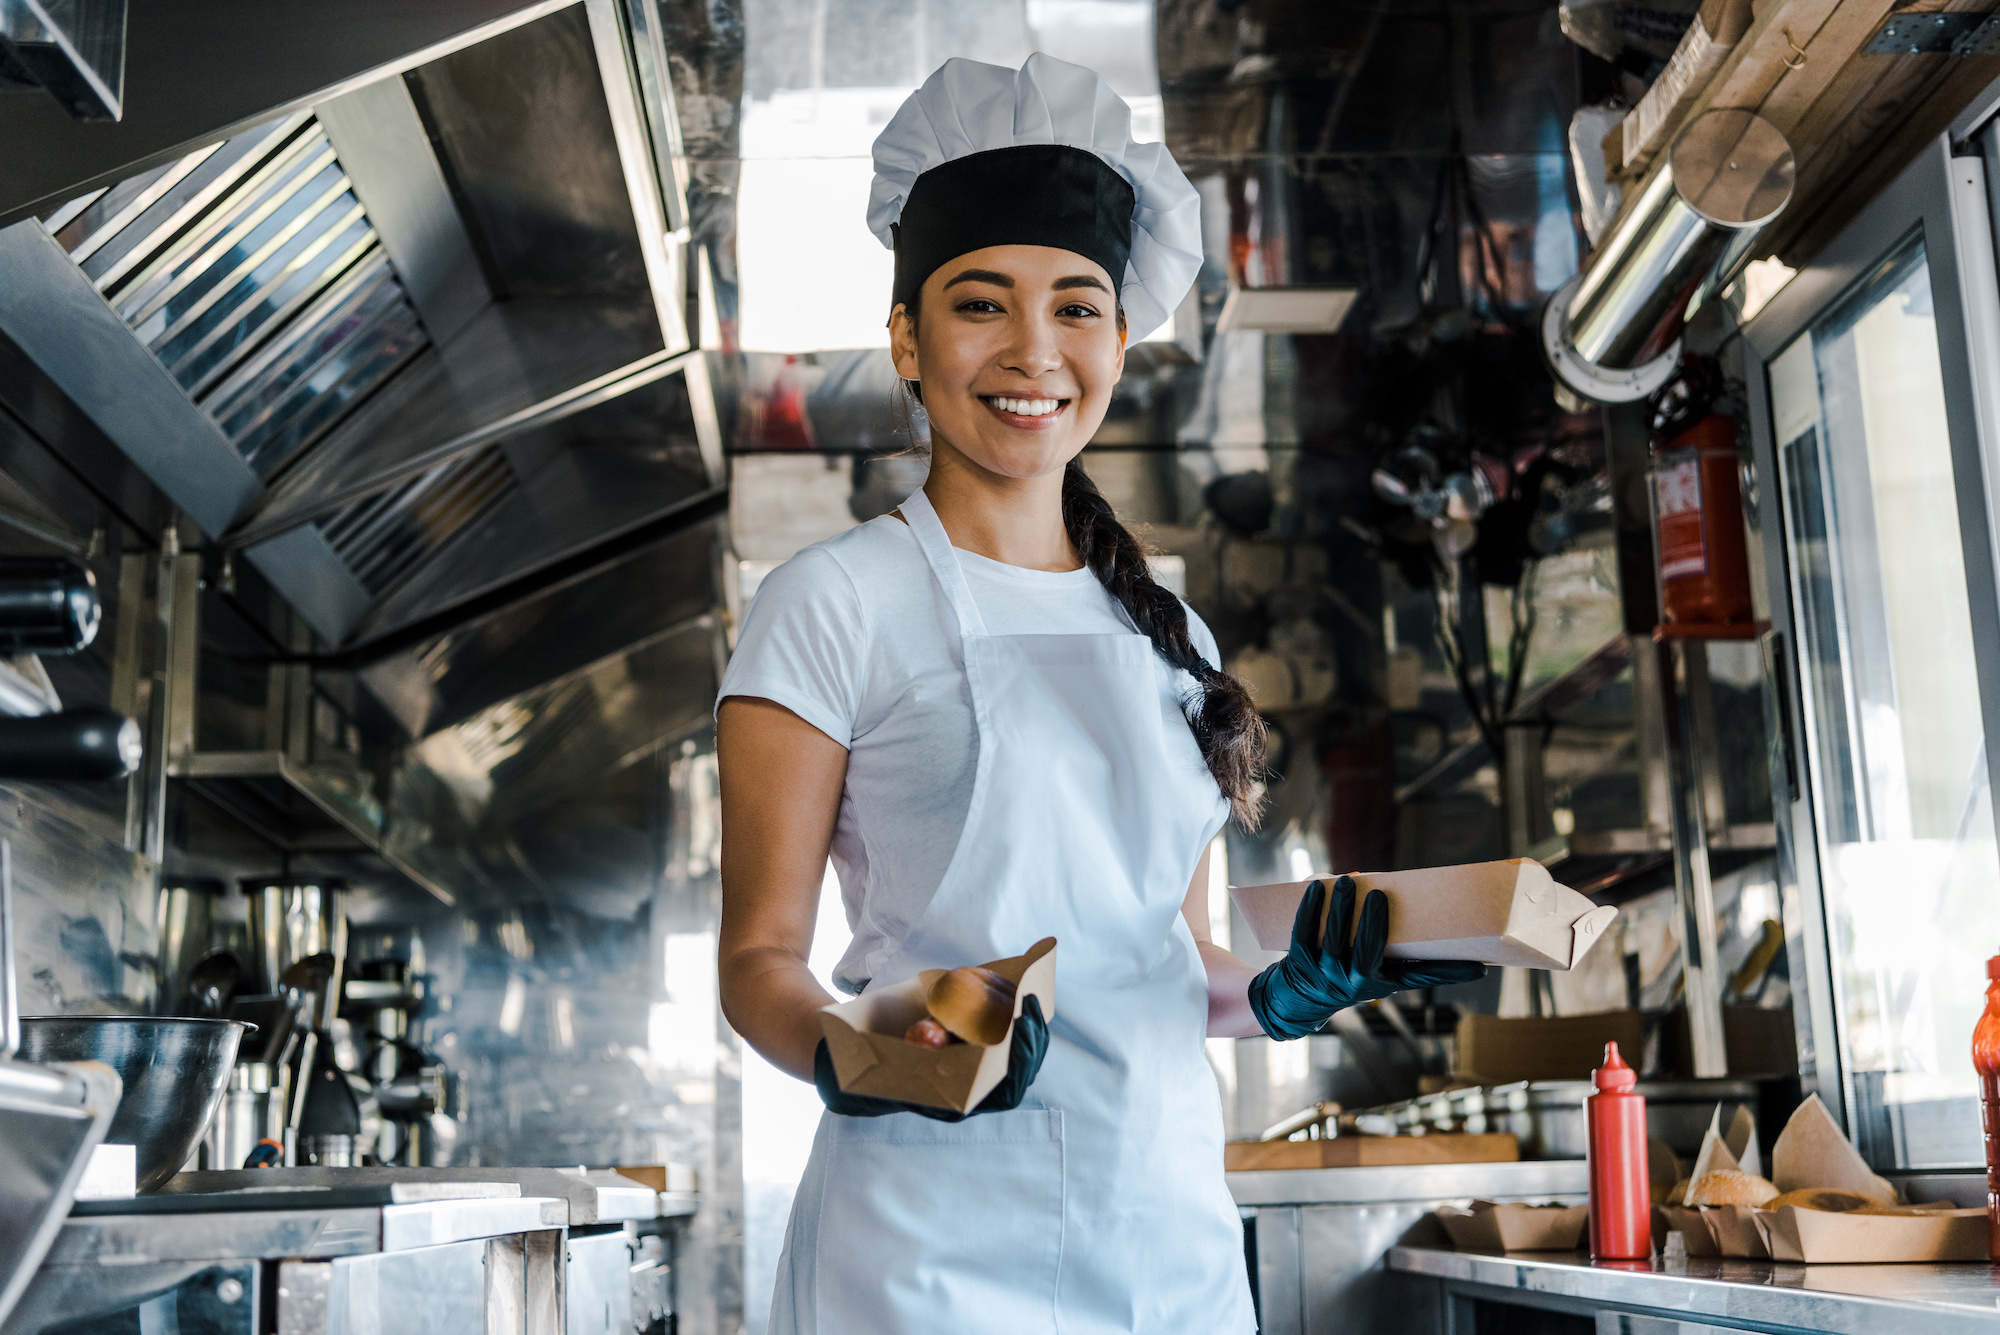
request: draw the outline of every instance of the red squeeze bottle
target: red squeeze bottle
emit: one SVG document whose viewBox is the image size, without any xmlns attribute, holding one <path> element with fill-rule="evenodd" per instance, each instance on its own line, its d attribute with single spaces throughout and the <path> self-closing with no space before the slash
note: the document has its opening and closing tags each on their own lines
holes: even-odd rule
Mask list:
<svg viewBox="0 0 2000 1335">
<path fill-rule="evenodd" d="M 1589 1199 L 1590 1250 L 1593 1258 L 1619 1260 L 1649 1260 L 1652 1252 L 1647 1130 L 1644 1097 L 1634 1092 L 1638 1074 L 1621 1058 L 1615 1041 L 1607 1044 L 1603 1066 L 1593 1073 L 1595 1092 L 1586 1098 L 1590 1182 Z"/>
<path fill-rule="evenodd" d="M 2000 1135 L 2000 956 L 1994 956 L 1987 963 L 1988 986 L 1985 1012 L 1976 1024 L 1972 1044 L 1973 1064 L 1980 1083 L 1981 1109 L 1987 1170 L 1989 1213 L 1989 1259 L 2000 1262 L 2000 1142 L 1996 1142 L 1996 1135 Z"/>
</svg>

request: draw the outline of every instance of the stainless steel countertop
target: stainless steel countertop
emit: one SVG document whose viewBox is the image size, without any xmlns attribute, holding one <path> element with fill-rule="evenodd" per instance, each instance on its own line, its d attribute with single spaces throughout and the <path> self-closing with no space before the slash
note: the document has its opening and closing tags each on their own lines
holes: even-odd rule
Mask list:
<svg viewBox="0 0 2000 1335">
<path fill-rule="evenodd" d="M 1943 1335 L 1961 1331 L 1992 1332 L 2000 1323 L 2000 1271 L 1983 1264 L 1820 1265 L 1705 1257 L 1681 1257 L 1644 1263 L 1595 1262 L 1566 1253 L 1493 1254 L 1398 1246 L 1386 1252 L 1387 1269 L 1523 1293 L 1541 1293 L 1618 1307 L 1650 1309 L 1686 1321 L 1714 1320 L 1854 1335 L 1896 1335 L 1901 1332 Z"/>
<path fill-rule="evenodd" d="M 1237 1172 L 1225 1174 L 1229 1188 L 1238 1206 L 1319 1205 L 1442 1200 L 1465 1198 L 1513 1199 L 1585 1195 L 1588 1190 L 1588 1168 L 1582 1159 L 1523 1162 L 1421 1165 Z"/>
<path fill-rule="evenodd" d="M 464 1167 L 420 1168 L 416 1167 L 286 1168 L 183 1173 L 170 1180 L 169 1190 L 210 1192 L 289 1185 L 316 1187 L 373 1185 L 381 1183 L 466 1182 L 514 1183 L 524 1195 L 559 1198 L 567 1203 L 568 1213 L 564 1223 L 576 1226 L 656 1218 L 668 1212 L 662 1209 L 661 1194 L 644 1184 L 607 1171 L 533 1167 Z"/>
<path fill-rule="evenodd" d="M 293 1257 L 326 1258 L 395 1251 L 566 1226 L 570 1214 L 567 1201 L 541 1195 L 438 1200 L 370 1207 L 345 1207 L 89 1216 L 66 1220 L 44 1265 L 108 1264 L 129 1266 L 165 1262 Z"/>
</svg>

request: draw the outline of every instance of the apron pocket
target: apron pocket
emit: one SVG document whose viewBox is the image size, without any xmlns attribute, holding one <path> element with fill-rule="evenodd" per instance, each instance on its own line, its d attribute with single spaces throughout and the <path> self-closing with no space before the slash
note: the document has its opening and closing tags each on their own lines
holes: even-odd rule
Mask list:
<svg viewBox="0 0 2000 1335">
<path fill-rule="evenodd" d="M 1033 1109 L 979 1115 L 957 1124 L 938 1123 L 909 1113 L 869 1119 L 833 1117 L 817 1231 L 816 1284 L 820 1329 L 829 1332 L 935 1332 L 949 1325 L 955 1335 L 1014 1334 L 1052 1330 L 1064 1224 L 1064 1152 L 1061 1111 Z"/>
</svg>

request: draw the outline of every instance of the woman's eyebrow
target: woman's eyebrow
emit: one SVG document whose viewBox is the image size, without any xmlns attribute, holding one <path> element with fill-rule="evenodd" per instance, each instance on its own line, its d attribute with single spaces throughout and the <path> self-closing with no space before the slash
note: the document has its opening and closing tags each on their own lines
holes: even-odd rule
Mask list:
<svg viewBox="0 0 2000 1335">
<path fill-rule="evenodd" d="M 1057 279 L 1052 285 L 1052 290 L 1059 291 L 1082 288 L 1089 288 L 1109 292 L 1105 284 L 1093 276 L 1085 275 L 1076 275 Z"/>
<path fill-rule="evenodd" d="M 1005 288 L 1012 289 L 1015 285 L 1014 280 L 1008 275 L 999 272 L 980 269 L 968 269 L 953 277 L 944 284 L 945 289 L 966 282 L 982 282 Z"/>
</svg>

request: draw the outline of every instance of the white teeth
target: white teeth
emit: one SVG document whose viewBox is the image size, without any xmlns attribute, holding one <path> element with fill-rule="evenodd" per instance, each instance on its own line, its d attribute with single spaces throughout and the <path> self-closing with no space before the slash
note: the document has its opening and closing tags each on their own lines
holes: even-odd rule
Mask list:
<svg viewBox="0 0 2000 1335">
<path fill-rule="evenodd" d="M 1002 411 L 1024 416 L 1041 416 L 1056 412 L 1061 407 L 1061 400 L 1053 399 L 1024 399 L 995 396 L 989 399 L 994 406 Z"/>
</svg>

